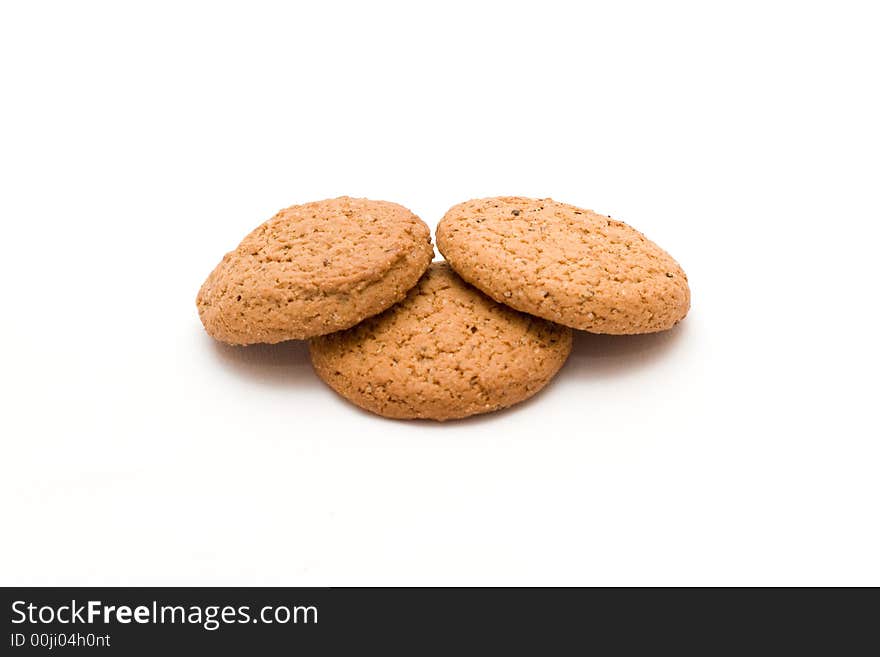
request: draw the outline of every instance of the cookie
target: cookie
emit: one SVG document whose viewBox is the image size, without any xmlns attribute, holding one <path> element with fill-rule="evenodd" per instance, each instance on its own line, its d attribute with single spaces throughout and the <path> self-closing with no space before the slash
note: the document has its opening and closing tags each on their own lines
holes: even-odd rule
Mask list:
<svg viewBox="0 0 880 657">
<path fill-rule="evenodd" d="M 548 199 L 533 199 L 518 197 L 499 197 L 473 200 L 453 206 L 438 224 L 436 235 L 439 250 L 459 275 L 494 299 L 522 311 L 571 327 L 597 333 L 618 334 L 648 333 L 669 329 L 686 316 L 690 305 L 690 291 L 685 273 L 671 256 L 632 227 L 603 215 Z"/>
<path fill-rule="evenodd" d="M 310 340 L 311 361 L 318 376 L 343 397 L 366 410 L 390 418 L 448 420 L 497 410 L 525 400 L 543 388 L 563 365 L 571 349 L 572 335 L 569 329 L 498 304 L 464 282 L 444 263 L 434 263 L 401 303 L 347 331 Z"/>
<path fill-rule="evenodd" d="M 404 298 L 429 265 L 434 254 L 428 226 L 406 208 L 390 202 L 342 197 L 290 207 L 281 211 L 250 233 L 235 250 L 227 254 L 202 285 L 196 301 L 202 324 L 212 337 L 229 344 L 275 343 L 293 339 L 304 339 L 345 329 L 384 310 Z"/>
</svg>

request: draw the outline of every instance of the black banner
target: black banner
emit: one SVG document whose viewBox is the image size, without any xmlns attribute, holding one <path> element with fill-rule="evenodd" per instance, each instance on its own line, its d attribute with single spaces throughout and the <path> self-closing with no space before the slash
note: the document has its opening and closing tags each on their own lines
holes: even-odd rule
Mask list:
<svg viewBox="0 0 880 657">
<path fill-rule="evenodd" d="M 439 648 L 467 653 L 513 647 L 541 654 L 590 650 L 602 646 L 605 652 L 625 653 L 660 648 L 714 652 L 719 648 L 789 652 L 795 644 L 849 655 L 865 638 L 876 646 L 876 637 L 868 637 L 878 609 L 876 590 L 626 589 L 449 589 L 181 588 L 3 588 L 5 629 L 3 654 L 110 654 L 129 655 L 207 651 L 258 654 L 267 651 L 303 651 L 307 654 L 333 654 L 370 649 L 414 654 Z"/>
</svg>

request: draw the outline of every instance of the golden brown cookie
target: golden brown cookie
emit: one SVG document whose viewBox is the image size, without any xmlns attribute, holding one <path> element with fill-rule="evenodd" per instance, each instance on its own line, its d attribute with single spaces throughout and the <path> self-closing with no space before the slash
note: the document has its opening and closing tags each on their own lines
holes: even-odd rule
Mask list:
<svg viewBox="0 0 880 657">
<path fill-rule="evenodd" d="M 562 366 L 571 350 L 571 330 L 498 304 L 464 282 L 444 263 L 434 263 L 401 303 L 347 331 L 319 337 L 310 341 L 311 360 L 317 375 L 342 396 L 368 411 L 390 418 L 448 420 L 492 411 L 524 401 L 543 388 Z"/>
<path fill-rule="evenodd" d="M 196 302 L 202 323 L 212 337 L 230 344 L 275 343 L 292 339 L 303 339 L 348 328 L 400 301 L 419 279 L 434 257 L 428 226 L 403 206 L 388 202 L 342 197 L 290 207 L 281 211 L 250 233 L 235 250 L 227 254 L 201 287 Z"/>
<path fill-rule="evenodd" d="M 436 236 L 439 250 L 460 276 L 496 300 L 517 309 L 568 326 L 597 333 L 620 334 L 649 333 L 669 329 L 688 314 L 690 294 L 686 274 L 671 256 L 632 227 L 603 215 L 548 199 L 533 199 L 518 197 L 499 197 L 473 200 L 455 206 L 449 210 L 438 225 Z"/>
</svg>

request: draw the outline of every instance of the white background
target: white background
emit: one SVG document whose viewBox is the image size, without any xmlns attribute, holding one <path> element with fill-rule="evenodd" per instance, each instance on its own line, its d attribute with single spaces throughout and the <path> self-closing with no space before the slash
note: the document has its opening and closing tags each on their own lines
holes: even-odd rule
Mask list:
<svg viewBox="0 0 880 657">
<path fill-rule="evenodd" d="M 0 219 L 2 223 L 2 418 L 0 584 L 279 585 L 406 584 L 880 584 L 877 304 L 880 155 L 877 18 L 869 3 L 550 3 L 185 3 L 19 3 L 0 9 Z M 434 226 L 448 207 L 469 198 L 504 194 L 551 197 L 627 220 L 673 254 L 689 274 L 694 302 L 688 319 L 671 333 L 626 339 L 578 334 L 571 358 L 556 380 L 535 399 L 507 411 L 453 424 L 394 422 L 365 414 L 338 398 L 312 375 L 303 343 L 232 350 L 216 344 L 203 332 L 193 303 L 198 287 L 226 250 L 283 206 L 344 194 L 400 202 Z"/>
</svg>

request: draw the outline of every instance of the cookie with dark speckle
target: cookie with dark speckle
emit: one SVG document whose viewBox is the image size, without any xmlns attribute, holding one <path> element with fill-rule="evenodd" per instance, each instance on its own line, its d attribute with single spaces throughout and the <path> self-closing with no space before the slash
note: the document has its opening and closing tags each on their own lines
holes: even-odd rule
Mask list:
<svg viewBox="0 0 880 657">
<path fill-rule="evenodd" d="M 304 339 L 348 328 L 400 301 L 419 279 L 434 257 L 428 226 L 406 208 L 390 202 L 342 197 L 286 208 L 252 231 L 233 252 L 228 253 L 209 276 L 199 291 L 196 302 L 203 325 L 212 337 L 229 344 L 274 343 L 294 339 Z"/>
<path fill-rule="evenodd" d="M 402 302 L 351 329 L 309 341 L 312 364 L 319 377 L 343 397 L 366 410 L 390 418 L 448 420 L 496 410 L 526 400 L 544 387 L 563 365 L 571 349 L 572 335 L 569 329 L 496 303 L 463 281 L 444 263 L 434 263 Z"/>
<path fill-rule="evenodd" d="M 532 199 L 520 197 L 497 197 L 467 201 L 450 209 L 438 225 L 436 236 L 439 250 L 459 275 L 494 299 L 522 311 L 571 327 L 597 333 L 620 334 L 650 333 L 671 328 L 687 314 L 690 304 L 690 291 L 685 273 L 671 256 L 632 227 L 603 215 L 548 199 Z"/>
</svg>

